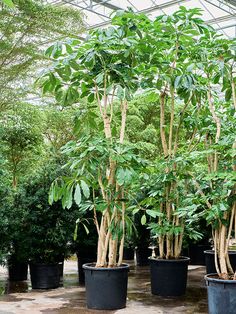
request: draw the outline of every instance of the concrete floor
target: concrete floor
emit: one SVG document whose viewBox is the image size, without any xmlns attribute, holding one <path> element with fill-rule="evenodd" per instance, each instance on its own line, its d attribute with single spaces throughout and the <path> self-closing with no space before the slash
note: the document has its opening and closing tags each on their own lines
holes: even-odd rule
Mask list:
<svg viewBox="0 0 236 314">
<path fill-rule="evenodd" d="M 105 311 L 87 310 L 85 300 L 85 290 L 84 286 L 79 286 L 77 274 L 77 261 L 65 261 L 63 286 L 54 290 L 31 290 L 30 281 L 15 284 L 7 282 L 7 272 L 5 268 L 0 268 L 0 294 L 2 290 L 0 297 L 0 314 L 57 314 L 114 314 L 177 314 L 181 313 L 192 314 L 207 314 L 207 294 L 204 279 L 205 267 L 189 266 L 187 291 L 185 296 L 176 298 L 165 298 L 151 295 L 150 288 L 149 267 L 135 267 L 132 262 L 129 277 L 127 307 L 124 309 L 113 311 Z"/>
</svg>

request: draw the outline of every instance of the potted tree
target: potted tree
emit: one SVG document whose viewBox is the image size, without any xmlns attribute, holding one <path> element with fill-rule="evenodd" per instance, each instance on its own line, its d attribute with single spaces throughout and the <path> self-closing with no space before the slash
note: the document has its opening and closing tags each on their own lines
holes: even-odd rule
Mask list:
<svg viewBox="0 0 236 314">
<path fill-rule="evenodd" d="M 229 244 L 231 236 L 235 236 L 234 226 L 235 224 L 235 156 L 235 116 L 236 102 L 235 71 L 235 41 L 221 38 L 214 32 L 207 33 L 196 55 L 200 65 L 205 74 L 203 82 L 203 97 L 202 102 L 204 105 L 203 128 L 204 132 L 201 138 L 202 146 L 201 158 L 198 159 L 198 172 L 192 175 L 197 191 L 206 207 L 205 216 L 207 222 L 212 228 L 212 235 L 214 246 L 213 252 L 216 274 L 207 274 L 205 278 L 208 290 L 208 301 L 209 313 L 233 313 L 235 306 L 235 292 L 236 286 L 235 265 L 230 257 Z M 205 167 L 199 165 L 204 159 Z"/>
<path fill-rule="evenodd" d="M 186 228 L 191 229 L 191 236 L 197 239 L 200 235 L 190 226 L 197 218 L 197 210 L 199 205 L 194 193 L 191 177 L 188 173 L 192 166 L 188 156 L 194 148 L 195 142 L 195 135 L 199 127 L 197 123 L 199 112 L 197 105 L 201 89 L 196 79 L 197 75 L 192 58 L 194 51 L 201 43 L 201 34 L 208 31 L 207 25 L 198 17 L 200 13 L 199 9 L 188 10 L 181 6 L 180 9 L 171 16 L 163 16 L 157 17 L 148 33 L 143 39 L 148 46 L 156 47 L 149 56 L 152 67 L 150 72 L 150 65 L 147 61 L 139 66 L 143 68 L 144 83 L 155 89 L 153 94 L 159 107 L 159 120 L 160 124 L 159 135 L 161 147 L 159 155 L 153 166 L 149 167 L 148 180 L 145 178 L 144 188 L 149 190 L 148 197 L 140 204 L 146 209 L 146 213 L 158 221 L 149 225 L 154 236 L 158 239 L 159 257 L 150 259 L 151 263 L 151 286 L 153 294 L 166 295 L 181 295 L 185 293 L 189 258 L 181 257 L 183 238 Z M 142 219 L 143 223 L 146 223 L 145 213 Z"/>
<path fill-rule="evenodd" d="M 96 263 L 84 265 L 87 303 L 88 308 L 109 309 L 123 308 L 126 304 L 128 265 L 122 264 L 127 218 L 127 208 L 129 204 L 129 190 L 132 184 L 132 179 L 135 175 L 134 167 L 139 167 L 139 161 L 129 145 L 125 141 L 126 119 L 129 101 L 137 88 L 138 84 L 134 69 L 136 63 L 134 51 L 135 36 L 131 37 L 129 33 L 124 32 L 120 26 L 97 30 L 91 33 L 88 41 L 81 43 L 75 40 L 62 44 L 57 44 L 49 48 L 46 53 L 57 60 L 54 65 L 43 78 L 43 90 L 54 93 L 59 104 L 63 106 L 78 102 L 79 98 L 87 97 L 87 114 L 90 118 L 90 128 L 93 123 L 93 131 L 84 128 L 78 141 L 70 141 L 62 150 L 70 157 L 67 165 L 71 171 L 71 177 L 61 177 L 52 184 L 50 191 L 50 201 L 62 199 L 63 208 L 71 208 L 73 198 L 79 207 L 82 200 L 81 194 L 87 199 L 91 193 L 92 199 L 87 209 L 93 211 L 95 225 L 98 233 L 97 258 Z M 93 112 L 93 105 L 98 108 L 97 113 Z M 113 118 L 116 111 L 116 119 Z"/>
</svg>

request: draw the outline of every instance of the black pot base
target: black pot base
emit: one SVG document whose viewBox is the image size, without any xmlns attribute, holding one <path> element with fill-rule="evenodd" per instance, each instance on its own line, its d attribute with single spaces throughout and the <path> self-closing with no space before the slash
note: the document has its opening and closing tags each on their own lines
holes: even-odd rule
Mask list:
<svg viewBox="0 0 236 314">
<path fill-rule="evenodd" d="M 31 262 L 30 267 L 30 271 L 31 279 L 32 289 L 51 289 L 58 288 L 60 284 L 60 276 L 58 264 L 32 264 Z"/>
<path fill-rule="evenodd" d="M 84 264 L 83 266 L 85 277 L 86 296 L 87 306 L 89 309 L 110 310 L 114 310 L 124 308 L 126 307 L 127 290 L 128 276 L 129 267 L 127 264 L 123 264 L 122 266 L 114 268 L 95 268 L 94 264 Z"/>
<path fill-rule="evenodd" d="M 158 259 L 150 258 L 151 283 L 151 290 L 152 294 L 156 295 L 165 296 L 180 296 L 185 294 L 187 281 L 187 274 L 188 270 L 189 258 L 187 257 L 182 257 L 176 260 L 170 260 Z"/>
</svg>

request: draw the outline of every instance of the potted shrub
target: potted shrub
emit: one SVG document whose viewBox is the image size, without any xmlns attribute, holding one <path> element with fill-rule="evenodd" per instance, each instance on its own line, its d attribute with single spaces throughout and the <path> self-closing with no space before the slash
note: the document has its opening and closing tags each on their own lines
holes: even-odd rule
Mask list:
<svg viewBox="0 0 236 314">
<path fill-rule="evenodd" d="M 77 209 L 73 207 L 70 211 L 61 207 L 61 203 L 57 202 L 50 206 L 48 203 L 48 191 L 52 180 L 60 173 L 58 170 L 59 161 L 54 158 L 50 160 L 45 160 L 40 169 L 39 168 L 32 178 L 31 175 L 25 183 L 21 193 L 18 197 L 20 206 L 27 210 L 26 223 L 28 231 L 28 253 L 30 260 L 30 269 L 32 288 L 37 289 L 46 289 L 58 287 L 60 282 L 60 272 L 62 271 L 58 265 L 70 254 L 69 249 L 69 245 L 73 240 L 74 223 L 77 213 Z"/>
<path fill-rule="evenodd" d="M 4 197 L 6 200 L 1 207 L 1 210 L 4 211 L 4 218 L 8 224 L 7 232 L 8 236 L 8 244 L 6 248 L 8 255 L 7 259 L 10 281 L 19 281 L 27 279 L 28 267 L 28 244 L 26 220 L 27 210 L 18 204 L 18 195 L 21 189 L 21 185 L 27 172 L 32 169 L 32 164 L 37 162 L 37 156 L 41 149 L 43 139 L 41 133 L 41 122 L 38 116 L 39 111 L 34 107 L 24 103 L 20 103 L 17 111 L 12 109 L 2 113 L 0 117 L 1 124 L 0 131 L 1 153 L 5 160 L 4 165 L 5 172 L 3 176 L 5 179 L 5 186 L 8 193 Z"/>
<path fill-rule="evenodd" d="M 126 304 L 128 265 L 122 264 L 124 242 L 128 217 L 127 213 L 130 199 L 129 194 L 136 168 L 140 167 L 140 162 L 131 148 L 125 140 L 126 119 L 129 101 L 137 88 L 138 84 L 134 69 L 136 62 L 133 52 L 133 47 L 136 35 L 132 37 L 118 26 L 97 30 L 91 33 L 88 41 L 83 43 L 73 40 L 64 44 L 57 44 L 49 48 L 46 53 L 56 59 L 54 66 L 43 78 L 43 90 L 55 93 L 57 101 L 63 106 L 78 102 L 79 98 L 87 96 L 87 120 L 81 121 L 82 126 L 78 141 L 71 141 L 65 146 L 63 151 L 70 157 L 67 165 L 71 171 L 71 177 L 59 177 L 52 185 L 50 191 L 50 201 L 62 199 L 63 208 L 71 208 L 73 198 L 79 207 L 83 199 L 93 195 L 87 210 L 93 211 L 95 225 L 98 233 L 97 258 L 96 263 L 84 265 L 87 304 L 88 308 L 107 309 L 124 308 Z M 98 110 L 94 110 L 95 105 Z"/>
</svg>

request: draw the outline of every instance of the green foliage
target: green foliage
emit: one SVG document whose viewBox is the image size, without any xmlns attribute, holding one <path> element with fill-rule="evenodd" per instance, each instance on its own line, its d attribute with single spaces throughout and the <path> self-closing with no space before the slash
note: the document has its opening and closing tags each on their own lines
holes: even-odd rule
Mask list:
<svg viewBox="0 0 236 314">
<path fill-rule="evenodd" d="M 5 112 L 1 116 L 0 139 L 2 147 L 0 154 L 6 159 L 6 165 L 8 168 L 12 175 L 12 183 L 15 188 L 16 186 L 20 175 L 24 174 L 32 167 L 32 163 L 36 163 L 38 154 L 41 150 L 43 144 L 42 131 L 42 121 L 38 115 L 40 111 L 33 107 L 23 103 L 16 113 L 14 110 Z"/>
<path fill-rule="evenodd" d="M 35 77 L 36 69 L 47 63 L 47 59 L 44 55 L 42 50 L 52 42 L 69 36 L 72 37 L 77 36 L 83 28 L 82 16 L 80 11 L 65 7 L 61 8 L 56 6 L 45 4 L 45 1 L 39 0 L 15 0 L 12 8 L 12 1 L 8 0 L 3 1 L 9 5 L 0 6 L 0 26 L 1 40 L 0 63 L 0 87 L 1 91 L 0 100 L 0 111 L 13 106 L 20 99 L 24 99 L 30 94 L 30 98 L 35 94 L 38 98 L 38 93 L 32 87 L 32 77 Z"/>
<path fill-rule="evenodd" d="M 26 212 L 25 223 L 27 230 L 27 237 L 24 238 L 27 240 L 28 257 L 32 260 L 38 262 L 57 262 L 61 258 L 70 254 L 70 247 L 73 241 L 73 233 L 75 226 L 75 222 L 77 218 L 78 212 L 76 207 L 72 207 L 70 210 L 62 209 L 61 203 L 57 202 L 52 205 L 48 205 L 48 191 L 52 180 L 53 180 L 63 171 L 58 167 L 60 164 L 57 160 L 53 159 L 49 160 L 45 160 L 45 162 L 33 177 L 29 175 L 28 179 L 18 192 L 14 204 L 14 208 L 22 209 Z M 20 231 L 18 228 L 18 234 Z"/>
</svg>

